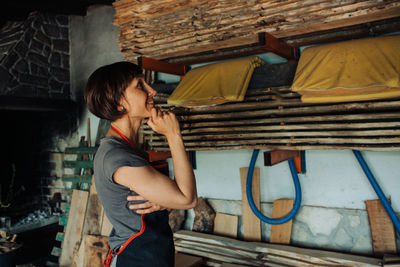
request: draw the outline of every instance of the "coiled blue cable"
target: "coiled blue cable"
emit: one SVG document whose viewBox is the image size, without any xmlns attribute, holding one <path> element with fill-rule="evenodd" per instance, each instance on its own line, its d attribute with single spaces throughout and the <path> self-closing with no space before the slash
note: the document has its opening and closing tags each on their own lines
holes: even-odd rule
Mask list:
<svg viewBox="0 0 400 267">
<path fill-rule="evenodd" d="M 261 220 L 269 224 L 276 225 L 286 223 L 294 217 L 298 211 L 300 207 L 302 195 L 301 194 L 301 190 L 300 183 L 298 177 L 296 168 L 293 159 L 289 160 L 289 165 L 293 180 L 294 183 L 296 196 L 294 205 L 291 211 L 285 216 L 281 218 L 273 219 L 267 217 L 260 212 L 257 208 L 254 202 L 252 194 L 252 187 L 253 173 L 256 161 L 259 153 L 259 149 L 254 149 L 248 170 L 246 183 L 246 187 L 247 199 L 251 209 L 256 216 Z"/>
</svg>

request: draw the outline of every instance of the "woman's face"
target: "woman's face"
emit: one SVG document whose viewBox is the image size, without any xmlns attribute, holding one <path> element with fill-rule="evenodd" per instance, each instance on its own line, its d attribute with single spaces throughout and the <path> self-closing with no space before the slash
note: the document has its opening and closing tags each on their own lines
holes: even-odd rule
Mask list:
<svg viewBox="0 0 400 267">
<path fill-rule="evenodd" d="M 153 96 L 156 94 L 156 91 L 147 84 L 142 77 L 138 77 L 133 79 L 129 86 L 126 88 L 123 99 L 121 100 L 121 104 L 127 111 L 128 117 L 134 117 L 143 118 L 150 117 L 151 113 L 151 110 L 154 106 Z"/>
</svg>

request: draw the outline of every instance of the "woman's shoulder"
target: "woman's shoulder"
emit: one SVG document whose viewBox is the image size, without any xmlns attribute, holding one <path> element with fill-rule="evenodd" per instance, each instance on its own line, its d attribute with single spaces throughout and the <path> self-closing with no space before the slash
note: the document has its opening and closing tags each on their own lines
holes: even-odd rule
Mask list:
<svg viewBox="0 0 400 267">
<path fill-rule="evenodd" d="M 143 158 L 143 159 L 147 160 L 148 158 L 147 154 L 144 152 L 137 149 L 131 147 L 125 140 L 114 137 L 106 137 L 102 139 L 101 139 L 99 148 L 98 149 L 96 155 L 99 153 L 99 154 L 104 156 L 117 155 L 115 154 L 122 155 L 127 154 L 131 155 L 135 155 L 135 157 Z"/>
</svg>

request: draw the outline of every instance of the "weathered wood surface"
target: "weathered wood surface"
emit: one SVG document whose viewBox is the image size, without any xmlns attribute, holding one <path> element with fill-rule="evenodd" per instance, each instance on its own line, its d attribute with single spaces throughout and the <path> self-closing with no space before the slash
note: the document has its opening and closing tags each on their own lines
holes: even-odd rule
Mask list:
<svg viewBox="0 0 400 267">
<path fill-rule="evenodd" d="M 162 93 L 155 96 L 156 105 L 174 112 L 180 122 L 183 139 L 188 150 L 211 150 L 268 148 L 290 150 L 321 149 L 350 149 L 380 151 L 400 151 L 400 99 L 394 99 L 348 103 L 336 103 L 312 104 L 302 103 L 298 94 L 291 92 L 290 87 L 280 87 L 248 90 L 244 102 L 229 103 L 207 107 L 185 108 L 166 105 L 168 94 Z M 164 136 L 154 133 L 144 122 L 142 129 L 147 150 L 169 151 L 169 148 Z"/>
<path fill-rule="evenodd" d="M 380 201 L 381 200 L 365 200 L 371 232 L 373 249 L 375 256 L 381 257 L 385 254 L 397 254 L 396 233 L 392 222 L 386 211 Z"/>
<path fill-rule="evenodd" d="M 195 255 L 228 263 L 238 264 L 242 264 L 246 266 L 323 266 L 381 266 L 381 260 L 373 258 L 363 257 L 339 253 L 300 248 L 284 245 L 269 244 L 265 243 L 240 241 L 234 239 L 211 235 L 187 231 L 179 231 L 174 233 L 175 247 L 176 251 Z"/>
<path fill-rule="evenodd" d="M 112 225 L 105 213 L 104 211 L 103 216 L 103 218 L 102 223 L 101 230 L 100 234 L 104 236 L 109 236 L 109 235 L 111 231 L 113 226 Z"/>
<path fill-rule="evenodd" d="M 90 188 L 88 204 L 88 207 L 86 212 L 84 228 L 83 232 L 86 234 L 95 235 L 100 235 L 101 233 L 101 229 L 103 222 L 103 216 L 104 210 L 100 202 L 95 185 L 94 180 L 94 178 L 92 178 L 92 182 Z"/>
<path fill-rule="evenodd" d="M 71 202 L 70 209 L 68 217 L 68 224 L 67 224 L 64 238 L 64 242 L 62 244 L 62 250 L 61 255 L 59 259 L 59 263 L 60 267 L 70 267 L 72 263 L 73 252 L 75 247 L 78 248 L 82 235 L 84 224 L 85 215 L 88 201 L 88 192 L 79 190 L 73 190 Z"/>
<path fill-rule="evenodd" d="M 85 267 L 100 267 L 105 266 L 103 262 L 106 257 L 108 249 L 108 237 L 104 236 L 100 236 L 92 235 L 85 234 L 83 238 L 84 243 L 85 247 L 84 266 Z"/>
<path fill-rule="evenodd" d="M 277 225 L 271 225 L 270 243 L 290 244 L 290 241 L 292 229 L 292 220 L 291 220 L 283 224 Z M 274 200 L 273 205 L 273 213 L 272 218 L 277 219 L 285 216 L 291 211 L 293 206 L 294 200 L 290 199 L 280 199 L 278 200 Z"/>
<path fill-rule="evenodd" d="M 238 216 L 220 213 L 216 213 L 215 219 L 214 222 L 214 234 L 219 235 L 235 238 L 237 237 L 238 225 Z"/>
<path fill-rule="evenodd" d="M 119 28 L 119 42 L 121 50 L 126 60 L 136 61 L 137 56 L 142 55 L 160 59 L 179 57 L 191 54 L 258 43 L 258 33 L 267 32 L 278 38 L 287 38 L 293 36 L 315 32 L 391 18 L 398 17 L 400 12 L 400 2 L 395 0 L 378 1 L 368 0 L 331 1 L 325 0 L 259 1 L 253 0 L 228 1 L 206 0 L 194 1 L 173 1 L 167 0 L 151 1 L 124 0 L 113 3 L 116 13 L 114 22 Z"/>
<path fill-rule="evenodd" d="M 248 168 L 240 168 L 241 189 L 242 193 L 242 209 L 243 231 L 244 239 L 248 241 L 261 241 L 261 226 L 260 221 L 253 212 L 250 207 L 247 196 L 246 187 L 247 176 L 248 172 Z M 256 207 L 260 210 L 260 175 L 259 168 L 254 168 L 253 174 L 252 187 L 252 194 L 254 203 Z"/>
</svg>

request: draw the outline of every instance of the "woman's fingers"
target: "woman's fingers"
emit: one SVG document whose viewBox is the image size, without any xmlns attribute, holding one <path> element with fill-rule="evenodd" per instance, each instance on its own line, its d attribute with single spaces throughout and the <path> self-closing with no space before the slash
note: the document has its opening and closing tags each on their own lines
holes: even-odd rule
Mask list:
<svg viewBox="0 0 400 267">
<path fill-rule="evenodd" d="M 146 203 L 135 204 L 129 205 L 129 209 L 134 210 L 136 210 L 136 213 L 141 214 L 145 214 L 161 210 L 165 209 L 164 208 L 157 204 L 154 204 L 150 202 L 146 202 Z"/>
<path fill-rule="evenodd" d="M 142 196 L 138 195 L 129 195 L 128 197 L 127 195 L 127 200 L 130 201 L 134 201 L 145 200 Z"/>
<path fill-rule="evenodd" d="M 146 209 L 150 208 L 154 206 L 152 203 L 146 202 L 145 203 L 135 204 L 131 204 L 129 205 L 129 209 L 135 210 L 138 209 Z"/>
</svg>

